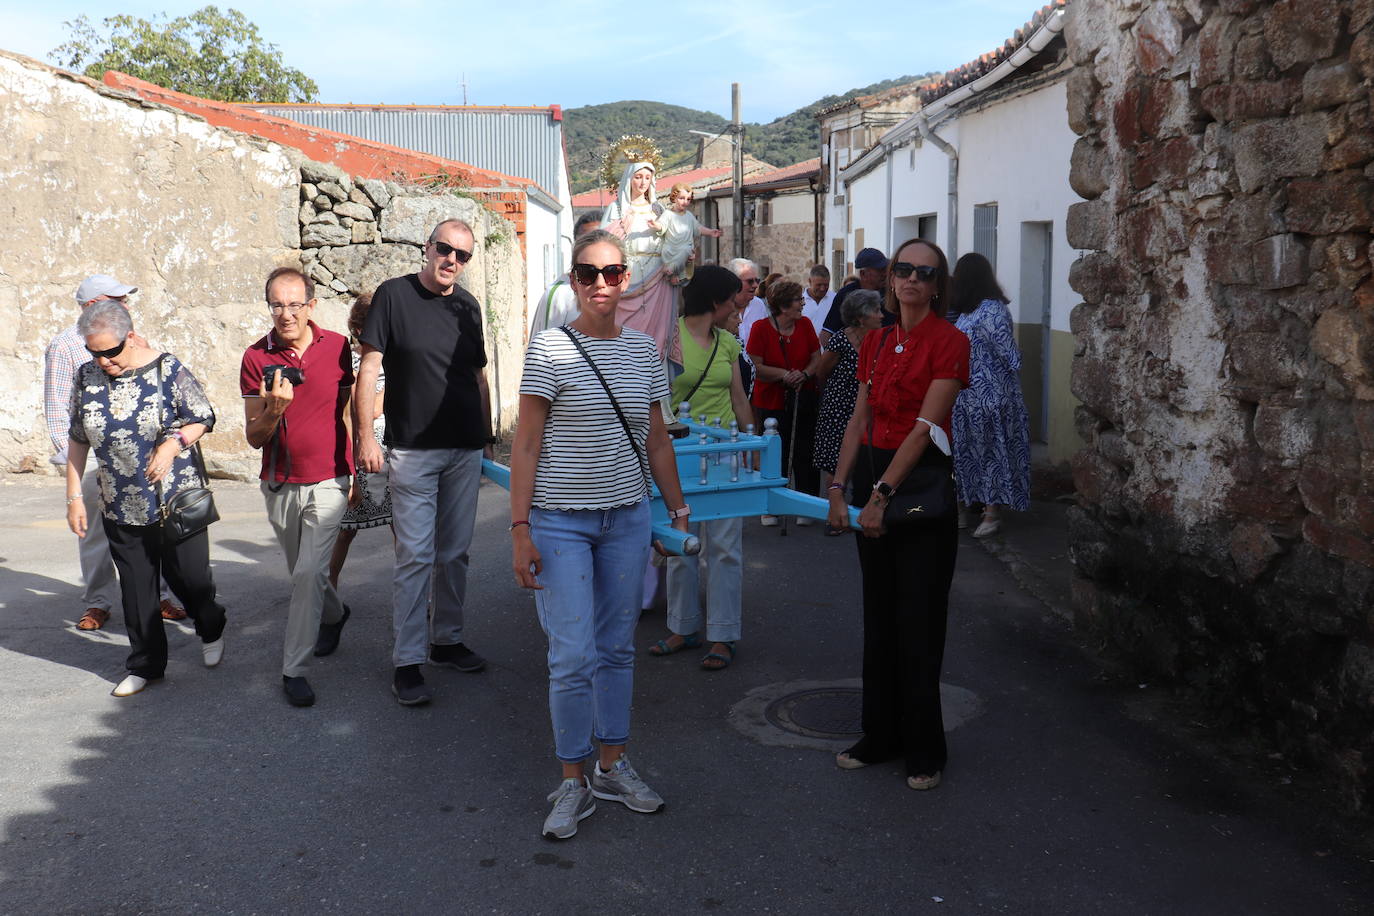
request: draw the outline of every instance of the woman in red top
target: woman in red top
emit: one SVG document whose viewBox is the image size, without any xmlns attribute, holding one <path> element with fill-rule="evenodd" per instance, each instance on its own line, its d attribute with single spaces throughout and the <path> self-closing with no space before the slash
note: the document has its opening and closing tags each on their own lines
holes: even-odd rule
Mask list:
<svg viewBox="0 0 1374 916">
<path fill-rule="evenodd" d="M 818 476 L 812 461 L 818 398 L 814 379 L 821 358 L 820 343 L 810 320 L 802 316 L 804 300 L 801 284 L 791 281 L 774 281 L 770 287 L 767 302 L 771 317 L 756 321 L 750 330 L 747 348 L 757 371 L 751 403 L 759 411 L 761 424 L 771 417 L 777 419 L 783 458 L 782 474 L 789 474 L 788 460 L 791 455 L 795 490 L 813 495 L 817 494 Z M 763 516 L 764 525 L 777 524 L 774 516 Z M 796 422 L 796 441 L 792 442 L 794 417 Z"/>
<path fill-rule="evenodd" d="M 863 581 L 864 622 L 862 740 L 836 757 L 839 767 L 853 769 L 900 757 L 904 759 L 908 786 L 917 790 L 937 787 L 947 758 L 939 689 L 950 588 L 957 550 L 956 513 L 936 523 L 887 532 L 881 521 L 889 497 L 918 464 L 953 469 L 949 442 L 951 409 L 960 390 L 968 384 L 969 344 L 964 334 L 943 318 L 948 286 L 948 262 L 936 245 L 919 239 L 903 243 L 890 262 L 885 307 L 900 316 L 895 327 L 867 335 L 861 346 L 857 374 L 861 383 L 828 494 L 832 527 L 848 526 L 844 487 L 852 475 L 852 503 L 862 507 L 857 540 Z"/>
</svg>

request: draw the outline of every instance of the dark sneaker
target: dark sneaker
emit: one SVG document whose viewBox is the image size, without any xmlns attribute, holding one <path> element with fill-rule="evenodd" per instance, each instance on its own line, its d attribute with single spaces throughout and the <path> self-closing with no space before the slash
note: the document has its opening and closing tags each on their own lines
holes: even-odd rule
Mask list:
<svg viewBox="0 0 1374 916">
<path fill-rule="evenodd" d="M 594 797 L 584 777 L 563 779 L 558 788 L 548 796 L 548 800 L 554 803 L 551 811 L 545 820 L 542 831 L 544 836 L 554 839 L 568 839 L 576 834 L 579 821 L 591 815 L 596 809 Z"/>
<path fill-rule="evenodd" d="M 418 664 L 398 667 L 395 670 L 392 689 L 400 705 L 411 706 L 427 704 L 432 699 L 433 693 L 432 689 L 426 686 Z"/>
<path fill-rule="evenodd" d="M 474 673 L 482 671 L 486 666 L 486 660 L 461 643 L 449 645 L 432 644 L 430 651 L 430 662 L 436 665 L 452 668 L 465 673 Z"/>
<path fill-rule="evenodd" d="M 294 706 L 301 707 L 312 706 L 315 702 L 315 695 L 306 678 L 302 677 L 294 677 L 283 675 L 283 689 L 289 703 Z"/>
<path fill-rule="evenodd" d="M 351 615 L 351 608 L 345 604 L 341 618 L 336 623 L 321 623 L 318 631 L 316 647 L 313 654 L 317 657 L 322 657 L 330 655 L 337 649 L 340 639 L 342 630 Z"/>
<path fill-rule="evenodd" d="M 630 764 L 623 753 L 609 771 L 602 771 L 599 762 L 595 766 L 591 782 L 591 792 L 597 798 L 620 802 L 632 810 L 641 813 L 654 813 L 664 806 L 664 800 L 645 783 Z"/>
</svg>

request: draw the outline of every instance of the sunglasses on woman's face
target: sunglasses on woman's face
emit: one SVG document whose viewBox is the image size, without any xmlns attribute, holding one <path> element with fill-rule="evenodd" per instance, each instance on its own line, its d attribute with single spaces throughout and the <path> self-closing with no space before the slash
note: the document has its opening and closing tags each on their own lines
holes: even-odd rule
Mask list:
<svg viewBox="0 0 1374 916">
<path fill-rule="evenodd" d="M 437 254 L 442 258 L 446 258 L 451 254 L 455 256 L 459 264 L 467 264 L 472 257 L 472 252 L 457 248 L 441 241 L 433 241 L 432 244 Z"/>
<path fill-rule="evenodd" d="M 603 276 L 608 284 L 613 286 L 618 285 L 628 269 L 625 264 L 611 264 L 600 268 L 587 264 L 575 264 L 571 272 L 573 277 L 578 283 L 589 286 L 595 283 L 598 275 Z"/>
<path fill-rule="evenodd" d="M 127 338 L 121 341 L 117 346 L 104 350 L 99 350 L 91 349 L 88 345 L 86 348 L 93 358 L 113 359 L 121 354 L 127 342 Z"/>
<path fill-rule="evenodd" d="M 936 277 L 939 270 L 935 267 L 924 265 L 914 265 L 907 262 L 894 262 L 891 269 L 894 276 L 903 279 L 909 278 L 914 272 L 918 280 L 931 283 Z"/>
</svg>

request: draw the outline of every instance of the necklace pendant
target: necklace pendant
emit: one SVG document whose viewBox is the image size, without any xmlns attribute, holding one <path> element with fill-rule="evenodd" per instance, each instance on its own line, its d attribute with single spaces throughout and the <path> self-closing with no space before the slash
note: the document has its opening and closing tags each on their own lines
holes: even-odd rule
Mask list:
<svg viewBox="0 0 1374 916">
<path fill-rule="evenodd" d="M 900 354 L 900 353 L 904 352 L 904 344 L 898 343 L 895 348 L 895 352 Z"/>
</svg>

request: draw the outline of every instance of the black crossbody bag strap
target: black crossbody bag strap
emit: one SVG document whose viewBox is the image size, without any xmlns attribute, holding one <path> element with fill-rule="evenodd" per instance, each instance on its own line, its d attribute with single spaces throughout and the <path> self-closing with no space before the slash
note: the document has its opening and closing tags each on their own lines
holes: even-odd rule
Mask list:
<svg viewBox="0 0 1374 916">
<path fill-rule="evenodd" d="M 582 344 L 565 324 L 560 328 L 568 337 L 597 378 L 609 398 L 624 432 L 632 447 L 643 477 L 647 495 L 653 495 L 647 471 L 645 467 L 647 462 L 634 437 L 622 410 L 603 375 Z"/>
<path fill-rule="evenodd" d="M 680 401 L 690 403 L 691 399 L 699 389 L 704 382 L 716 356 L 720 343 L 720 338 L 721 332 L 717 329 L 713 329 L 713 347 L 701 375 L 692 388 Z"/>
</svg>

